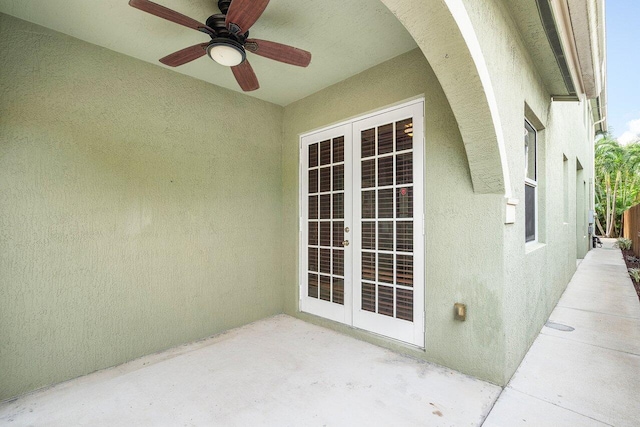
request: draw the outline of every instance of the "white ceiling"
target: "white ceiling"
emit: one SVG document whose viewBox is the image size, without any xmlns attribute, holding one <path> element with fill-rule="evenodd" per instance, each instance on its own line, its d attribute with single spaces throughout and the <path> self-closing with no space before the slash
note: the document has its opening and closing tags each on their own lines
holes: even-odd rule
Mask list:
<svg viewBox="0 0 640 427">
<path fill-rule="evenodd" d="M 294 67 L 248 53 L 248 57 L 260 82 L 261 88 L 247 95 L 281 105 L 286 105 L 416 47 L 415 42 L 400 23 L 379 0 L 272 0 L 264 13 L 250 31 L 252 38 L 264 39 L 287 44 L 310 51 L 313 55 L 311 65 L 307 68 Z M 164 67 L 157 59 L 180 49 L 209 40 L 206 35 L 130 7 L 127 0 L 0 0 L 0 11 L 115 51 Z M 224 87 L 241 92 L 230 70 L 205 57 L 171 70 Z M 216 0 L 154 0 L 156 2 L 202 22 L 209 16 L 219 12 Z"/>
</svg>

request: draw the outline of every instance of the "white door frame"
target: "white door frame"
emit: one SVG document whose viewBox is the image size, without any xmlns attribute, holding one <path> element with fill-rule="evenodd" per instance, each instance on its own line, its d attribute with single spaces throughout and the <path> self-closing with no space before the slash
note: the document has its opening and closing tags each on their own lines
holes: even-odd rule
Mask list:
<svg viewBox="0 0 640 427">
<path fill-rule="evenodd" d="M 359 137 L 361 130 L 369 129 L 385 123 L 396 122 L 411 116 L 413 120 L 413 186 L 417 189 L 413 193 L 413 250 L 413 321 L 411 322 L 366 311 L 357 307 L 353 307 L 353 326 L 419 346 L 424 347 L 424 255 L 424 199 L 423 170 L 424 166 L 423 155 L 423 142 L 423 103 L 419 102 L 389 111 L 382 114 L 355 121 L 353 125 L 353 141 L 354 159 L 360 151 Z M 360 191 L 361 175 L 361 165 L 360 161 L 354 161 L 353 174 L 354 189 L 353 204 L 354 222 L 353 226 L 354 236 L 353 254 L 354 260 L 353 297 L 358 303 L 361 293 L 361 282 L 358 274 L 361 270 L 361 203 Z"/>
<path fill-rule="evenodd" d="M 343 124 L 310 134 L 305 135 L 300 138 L 300 212 L 299 231 L 300 235 L 299 272 L 299 293 L 300 310 L 306 312 L 318 315 L 341 323 L 352 324 L 351 309 L 353 304 L 351 292 L 344 292 L 344 305 L 336 304 L 322 300 L 308 297 L 305 285 L 307 281 L 307 271 L 304 267 L 308 260 L 308 236 L 307 232 L 308 212 L 308 204 L 305 200 L 307 196 L 305 190 L 308 186 L 308 170 L 305 166 L 308 158 L 308 148 L 311 143 L 332 139 L 344 135 L 344 167 L 352 162 L 352 150 L 346 148 L 351 146 L 351 127 L 347 124 Z M 345 196 L 352 193 L 351 180 L 352 176 L 345 171 L 344 178 L 344 209 L 345 227 L 348 218 L 352 218 L 351 198 Z M 344 249 L 344 289 L 351 289 L 352 265 L 351 251 Z M 347 232 L 344 238 L 348 238 Z"/>
<path fill-rule="evenodd" d="M 320 130 L 308 132 L 300 136 L 300 161 L 299 165 L 300 187 L 299 198 L 300 202 L 299 241 L 299 306 L 300 310 L 423 348 L 425 344 L 424 304 L 425 294 L 424 177 L 424 98 L 419 98 L 340 123 Z M 410 114 L 413 119 L 414 132 L 413 145 L 413 198 L 413 238 L 414 274 L 413 299 L 413 322 L 406 321 L 363 311 L 355 306 L 359 299 L 361 284 L 360 280 L 361 256 L 361 221 L 359 217 L 361 210 L 360 179 L 360 145 L 356 140 L 359 130 L 385 122 L 391 122 L 407 118 Z M 350 232 L 344 237 L 352 243 L 345 251 L 344 267 L 345 265 L 344 302 L 343 306 L 307 297 L 307 271 L 308 241 L 307 230 L 308 206 L 306 190 L 308 185 L 308 171 L 307 164 L 309 143 L 335 137 L 344 134 L 345 160 L 345 226 L 350 228 Z"/>
</svg>

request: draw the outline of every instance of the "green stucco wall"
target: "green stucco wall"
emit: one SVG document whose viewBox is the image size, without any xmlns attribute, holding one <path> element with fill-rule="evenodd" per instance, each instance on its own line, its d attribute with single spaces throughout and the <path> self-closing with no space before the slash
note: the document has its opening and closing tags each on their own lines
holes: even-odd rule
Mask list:
<svg viewBox="0 0 640 427">
<path fill-rule="evenodd" d="M 486 122 L 486 113 L 476 101 L 478 95 L 470 93 L 464 101 L 454 84 L 446 94 L 438 83 L 439 78 L 464 80 L 461 69 L 439 66 L 440 75 L 436 76 L 419 50 L 398 57 L 286 107 L 283 155 L 284 251 L 285 312 L 379 343 L 502 385 L 507 383 L 563 292 L 576 267 L 576 259 L 584 256 L 588 247 L 586 213 L 590 207 L 589 185 L 593 171 L 592 130 L 586 101 L 565 103 L 553 102 L 503 2 L 499 0 L 464 2 L 490 76 L 504 138 L 512 199 L 518 199 L 515 224 L 504 224 L 506 199 L 503 194 L 483 196 L 473 192 L 468 165 L 484 160 L 476 148 L 468 160 L 458 126 L 462 126 L 453 115 L 448 99 L 454 100 L 466 122 Z M 397 103 L 421 94 L 426 98 L 425 136 L 426 152 L 426 348 L 424 352 L 406 348 L 352 329 L 297 312 L 298 135 L 302 133 Z M 525 234 L 523 121 L 525 117 L 539 124 L 539 244 L 525 245 Z M 420 25 L 422 7 L 414 2 L 388 1 L 388 6 L 406 22 L 420 47 L 442 41 L 446 54 L 435 61 L 461 53 L 458 46 L 448 45 L 446 33 L 457 30 L 449 25 L 434 35 L 432 25 Z M 468 320 L 463 323 L 453 321 L 452 308 L 455 301 L 468 305 Z M 585 195 L 581 197 L 575 186 L 578 181 L 587 183 Z M 563 173 L 563 156 L 569 160 L 566 188 Z M 584 167 L 577 177 L 577 160 Z"/>
<path fill-rule="evenodd" d="M 551 102 L 551 96 L 536 69 L 536 65 L 529 55 L 504 1 L 500 0 L 475 1 L 463 0 L 476 33 L 492 79 L 507 147 L 507 153 L 513 196 L 520 201 L 516 211 L 516 223 L 504 227 L 503 258 L 504 298 L 501 316 L 504 320 L 505 350 L 505 361 L 502 384 L 509 380 L 558 301 L 576 268 L 576 259 L 584 257 L 588 247 L 586 215 L 590 206 L 589 185 L 593 176 L 593 130 L 586 99 L 579 102 Z M 539 244 L 525 244 L 523 119 L 526 117 L 542 129 L 538 133 L 538 204 Z M 587 183 L 585 197 L 576 192 L 577 173 L 576 158 L 581 164 L 580 180 Z M 563 167 L 563 155 L 568 160 L 568 180 L 565 193 Z M 568 213 L 564 212 L 565 198 L 568 198 Z"/>
<path fill-rule="evenodd" d="M 2 14 L 0 18 L 0 395 L 3 399 L 212 334 L 282 311 L 283 291 L 281 284 L 281 140 L 282 108 L 166 70 Z"/>
<path fill-rule="evenodd" d="M 501 195 L 477 195 L 473 191 L 465 150 L 456 121 L 436 77 L 419 49 L 415 49 L 286 107 L 284 113 L 283 179 L 284 256 L 283 279 L 285 286 L 285 312 L 331 327 L 381 345 L 398 349 L 428 360 L 495 382 L 500 382 L 502 376 L 504 337 L 500 332 L 503 327 L 500 311 L 502 296 L 502 246 L 503 220 Z M 298 278 L 299 134 L 319 128 L 421 95 L 425 97 L 425 130 L 426 278 L 426 351 L 413 350 L 353 329 L 298 312 Z M 463 323 L 453 320 L 454 302 L 465 302 L 469 309 L 469 319 Z"/>
</svg>

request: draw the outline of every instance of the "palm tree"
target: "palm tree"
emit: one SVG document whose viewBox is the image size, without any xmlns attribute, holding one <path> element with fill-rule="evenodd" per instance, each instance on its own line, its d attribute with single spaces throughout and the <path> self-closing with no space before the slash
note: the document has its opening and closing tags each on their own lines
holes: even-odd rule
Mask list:
<svg viewBox="0 0 640 427">
<path fill-rule="evenodd" d="M 621 179 L 619 205 L 616 214 L 620 216 L 621 223 L 619 229 L 619 235 L 622 231 L 624 212 L 632 206 L 639 202 L 640 190 L 640 143 L 633 143 L 622 147 L 623 149 L 623 166 Z"/>
<path fill-rule="evenodd" d="M 621 229 L 621 221 L 624 211 L 638 202 L 638 196 L 640 192 L 640 144 L 636 143 L 622 146 L 608 134 L 595 143 L 595 179 L 596 225 L 601 234 L 608 237 L 617 235 Z"/>
</svg>

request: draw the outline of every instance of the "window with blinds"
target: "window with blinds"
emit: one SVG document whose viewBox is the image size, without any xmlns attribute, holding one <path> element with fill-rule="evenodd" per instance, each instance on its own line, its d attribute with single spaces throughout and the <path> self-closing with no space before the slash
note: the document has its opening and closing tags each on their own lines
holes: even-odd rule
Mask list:
<svg viewBox="0 0 640 427">
<path fill-rule="evenodd" d="M 315 143 L 309 145 L 307 170 L 308 174 L 308 219 L 307 223 L 308 241 L 308 263 L 307 270 L 308 278 L 307 293 L 309 297 L 343 305 L 344 301 L 344 205 L 345 192 L 344 181 L 344 136 L 334 138 Z"/>
<path fill-rule="evenodd" d="M 413 143 L 413 124 L 410 118 L 361 131 L 361 205 L 362 209 L 361 228 L 361 309 L 387 316 L 409 321 L 413 321 Z"/>
<path fill-rule="evenodd" d="M 424 278 L 425 251 L 424 214 L 424 99 L 416 99 L 318 130 L 300 136 L 300 190 L 299 302 L 301 311 L 424 348 L 425 343 Z"/>
<path fill-rule="evenodd" d="M 537 179 L 537 132 L 529 121 L 525 120 L 524 125 L 525 169 L 525 242 L 532 242 L 537 240 L 537 188 L 538 184 Z"/>
</svg>

